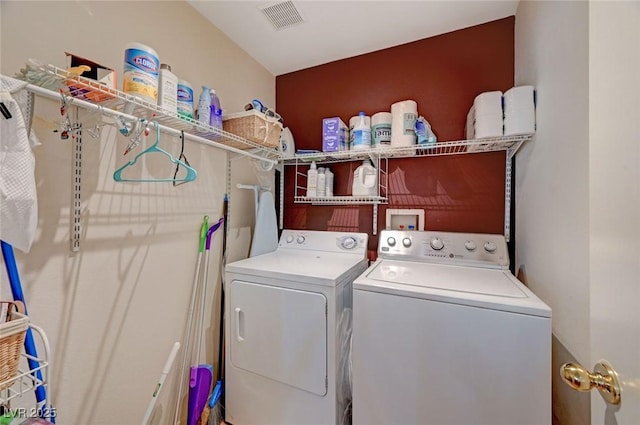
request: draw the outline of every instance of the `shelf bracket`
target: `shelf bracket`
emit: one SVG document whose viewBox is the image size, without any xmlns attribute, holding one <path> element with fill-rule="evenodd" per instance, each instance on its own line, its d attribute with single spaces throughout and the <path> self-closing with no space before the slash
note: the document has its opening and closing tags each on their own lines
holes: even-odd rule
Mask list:
<svg viewBox="0 0 640 425">
<path fill-rule="evenodd" d="M 510 240 L 510 235 L 511 201 L 511 192 L 512 186 L 511 182 L 512 174 L 512 156 L 506 155 L 505 174 L 505 205 L 504 228 L 504 235 L 507 242 L 511 241 Z"/>
</svg>

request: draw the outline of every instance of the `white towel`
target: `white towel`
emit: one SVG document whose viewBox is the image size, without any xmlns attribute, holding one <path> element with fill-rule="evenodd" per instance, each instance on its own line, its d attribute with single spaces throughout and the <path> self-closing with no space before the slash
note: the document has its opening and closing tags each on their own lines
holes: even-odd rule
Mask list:
<svg viewBox="0 0 640 425">
<path fill-rule="evenodd" d="M 274 251 L 278 245 L 278 231 L 275 204 L 271 191 L 265 191 L 261 193 L 259 200 L 256 220 L 250 253 L 251 257 Z"/>
<path fill-rule="evenodd" d="M 24 102 L 27 94 L 21 90 L 26 84 L 22 81 L 0 75 L 0 100 L 13 117 L 8 119 L 0 115 L 0 239 L 10 244 L 24 252 L 28 252 L 35 236 L 37 225 L 37 200 L 34 170 L 35 166 L 35 160 L 32 150 L 32 145 L 37 145 L 37 140 L 34 135 L 29 136 L 19 102 Z"/>
</svg>

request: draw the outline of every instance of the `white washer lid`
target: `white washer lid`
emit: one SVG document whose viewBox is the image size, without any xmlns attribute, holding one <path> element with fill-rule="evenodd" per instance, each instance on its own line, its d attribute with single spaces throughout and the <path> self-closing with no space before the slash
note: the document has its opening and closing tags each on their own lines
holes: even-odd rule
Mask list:
<svg viewBox="0 0 640 425">
<path fill-rule="evenodd" d="M 225 270 L 231 273 L 255 275 L 263 277 L 331 286 L 340 282 L 355 269 L 365 270 L 367 264 L 366 259 L 361 255 L 345 253 L 338 253 L 318 251 L 277 250 L 272 252 L 227 264 Z"/>
<path fill-rule="evenodd" d="M 354 289 L 415 298 L 419 298 L 515 312 L 547 317 L 551 316 L 551 309 L 545 304 L 507 270 L 445 265 L 428 263 L 379 259 L 353 283 Z"/>
</svg>

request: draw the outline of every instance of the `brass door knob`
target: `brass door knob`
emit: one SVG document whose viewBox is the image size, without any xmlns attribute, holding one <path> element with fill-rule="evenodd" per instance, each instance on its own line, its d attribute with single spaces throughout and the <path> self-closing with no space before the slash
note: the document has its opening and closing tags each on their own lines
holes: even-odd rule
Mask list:
<svg viewBox="0 0 640 425">
<path fill-rule="evenodd" d="M 615 371 L 606 361 L 602 360 L 594 366 L 594 372 L 592 373 L 579 364 L 573 363 L 567 363 L 562 366 L 560 370 L 561 377 L 567 385 L 578 391 L 589 391 L 596 387 L 606 402 L 615 405 L 619 404 L 621 400 L 621 388 Z"/>
</svg>

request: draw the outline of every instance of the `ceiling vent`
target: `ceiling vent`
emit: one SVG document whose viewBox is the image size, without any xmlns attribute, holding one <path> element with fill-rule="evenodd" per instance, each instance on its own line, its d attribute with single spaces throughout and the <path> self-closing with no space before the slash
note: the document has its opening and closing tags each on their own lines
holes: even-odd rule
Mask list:
<svg viewBox="0 0 640 425">
<path fill-rule="evenodd" d="M 264 7 L 262 11 L 277 31 L 288 28 L 304 22 L 302 16 L 296 8 L 292 1 L 284 1 Z"/>
</svg>

